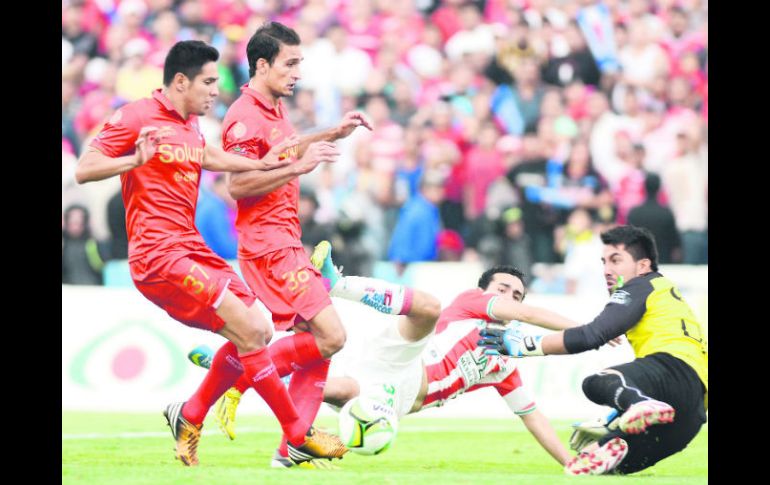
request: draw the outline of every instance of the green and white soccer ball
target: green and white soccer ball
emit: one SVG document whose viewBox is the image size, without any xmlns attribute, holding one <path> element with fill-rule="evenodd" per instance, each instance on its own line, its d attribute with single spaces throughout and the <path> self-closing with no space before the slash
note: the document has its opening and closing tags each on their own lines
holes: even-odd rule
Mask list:
<svg viewBox="0 0 770 485">
<path fill-rule="evenodd" d="M 398 418 L 393 408 L 379 401 L 363 396 L 359 396 L 349 401 L 344 405 L 339 414 L 339 435 L 343 442 L 351 451 L 363 455 L 377 455 L 388 449 L 392 444 L 396 437 L 398 425 Z"/>
</svg>

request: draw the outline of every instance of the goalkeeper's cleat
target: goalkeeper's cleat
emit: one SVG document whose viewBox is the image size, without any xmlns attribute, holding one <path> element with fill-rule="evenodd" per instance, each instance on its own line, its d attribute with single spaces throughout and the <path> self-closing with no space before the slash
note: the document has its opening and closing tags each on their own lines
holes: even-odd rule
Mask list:
<svg viewBox="0 0 770 485">
<path fill-rule="evenodd" d="M 203 344 L 195 348 L 188 353 L 188 359 L 196 365 L 204 368 L 209 369 L 214 355 L 214 351 L 207 345 Z"/>
<path fill-rule="evenodd" d="M 318 243 L 315 247 L 311 257 L 311 262 L 321 273 L 323 277 L 328 279 L 330 284 L 330 289 L 333 289 L 338 281 L 342 276 L 342 268 L 337 268 L 333 263 L 331 256 L 332 247 L 330 243 L 324 240 Z"/>
<path fill-rule="evenodd" d="M 565 473 L 569 475 L 600 475 L 612 473 L 622 461 L 628 452 L 628 445 L 624 439 L 617 437 L 598 447 L 590 452 L 583 452 L 568 462 L 564 468 Z"/>
<path fill-rule="evenodd" d="M 187 421 L 182 415 L 182 408 L 185 402 L 178 402 L 167 405 L 163 413 L 171 430 L 173 437 L 176 441 L 175 453 L 176 459 L 180 460 L 185 466 L 197 466 L 199 462 L 197 455 L 197 448 L 201 434 L 202 425 L 194 425 Z"/>
<path fill-rule="evenodd" d="M 282 456 L 277 449 L 271 461 L 271 468 L 289 468 L 296 467 L 306 469 L 326 469 L 335 470 L 340 468 L 332 464 L 329 460 L 315 459 L 303 462 L 297 465 L 290 458 Z"/>
<path fill-rule="evenodd" d="M 316 429 L 311 426 L 308 431 L 305 437 L 305 441 L 302 445 L 294 447 L 290 442 L 287 446 L 290 459 L 297 465 L 313 460 L 315 458 L 340 458 L 349 451 L 338 436 Z"/>
<path fill-rule="evenodd" d="M 621 415 L 618 426 L 621 431 L 631 434 L 639 434 L 645 432 L 647 428 L 653 425 L 670 423 L 674 421 L 675 411 L 673 407 L 664 402 L 650 399 L 636 403 L 631 406 Z"/>
<path fill-rule="evenodd" d="M 219 398 L 215 404 L 215 410 L 214 417 L 221 431 L 231 440 L 235 440 L 235 424 L 236 410 L 240 401 L 242 394 L 237 388 L 231 387 Z"/>
</svg>

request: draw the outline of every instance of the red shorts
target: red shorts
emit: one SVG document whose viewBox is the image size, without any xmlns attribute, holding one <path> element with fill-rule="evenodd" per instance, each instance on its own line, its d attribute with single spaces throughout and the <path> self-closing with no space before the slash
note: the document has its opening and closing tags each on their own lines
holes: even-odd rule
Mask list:
<svg viewBox="0 0 770 485">
<path fill-rule="evenodd" d="M 255 295 L 240 279 L 229 264 L 204 245 L 184 243 L 180 245 L 178 251 L 171 251 L 159 256 L 146 256 L 128 264 L 136 287 L 145 297 L 164 310 L 173 318 L 189 326 L 217 332 L 224 326 L 225 322 L 216 314 L 216 310 L 224 295 L 224 290 L 228 289 L 250 307 L 256 299 Z"/>
<path fill-rule="evenodd" d="M 281 249 L 253 259 L 239 259 L 239 264 L 244 278 L 249 286 L 271 312 L 274 324 L 276 330 L 285 330 L 293 326 L 297 316 L 307 322 L 332 303 L 320 274 L 312 264 L 303 247 Z"/>
</svg>

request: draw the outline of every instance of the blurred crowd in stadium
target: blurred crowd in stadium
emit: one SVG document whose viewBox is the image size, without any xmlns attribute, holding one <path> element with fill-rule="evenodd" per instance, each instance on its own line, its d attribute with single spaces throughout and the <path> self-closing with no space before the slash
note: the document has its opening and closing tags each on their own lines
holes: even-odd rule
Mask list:
<svg viewBox="0 0 770 485">
<path fill-rule="evenodd" d="M 220 145 L 220 121 L 249 78 L 245 46 L 254 30 L 266 20 L 276 20 L 295 28 L 302 38 L 304 56 L 299 90 L 287 100 L 294 125 L 300 133 L 331 127 L 350 109 L 363 109 L 376 124 L 372 133 L 361 129 L 337 144 L 343 153 L 336 164 L 322 166 L 299 180 L 303 188 L 299 212 L 306 247 L 328 238 L 335 246 L 335 261 L 352 274 L 371 275 L 374 262 L 455 261 L 513 264 L 530 274 L 535 263 L 563 263 L 570 294 L 583 274 L 602 270 L 594 258 L 601 246 L 597 233 L 615 224 L 629 223 L 650 228 L 657 237 L 661 263 L 707 264 L 708 1 L 700 0 L 62 0 L 62 173 L 63 283 L 101 284 L 100 268 L 107 259 L 126 259 L 124 212 L 118 179 L 80 186 L 73 179 L 77 158 L 112 113 L 125 103 L 145 97 L 162 84 L 162 66 L 166 53 L 177 40 L 202 39 L 219 49 L 220 96 L 214 109 L 199 121 L 208 143 Z M 210 246 L 225 259 L 236 257 L 235 209 L 223 176 L 207 172 L 202 179 L 196 223 Z"/>
</svg>

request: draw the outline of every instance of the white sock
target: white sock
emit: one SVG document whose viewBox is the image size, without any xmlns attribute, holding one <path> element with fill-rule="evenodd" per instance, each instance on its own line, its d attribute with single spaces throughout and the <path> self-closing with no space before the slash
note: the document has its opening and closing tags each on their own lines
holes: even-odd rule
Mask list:
<svg viewBox="0 0 770 485">
<path fill-rule="evenodd" d="M 404 286 L 373 278 L 353 276 L 345 276 L 339 279 L 330 292 L 330 296 L 338 297 L 353 301 L 358 301 L 383 313 L 392 315 L 401 314 L 407 314 L 411 308 L 413 293 L 412 289 Z"/>
</svg>

